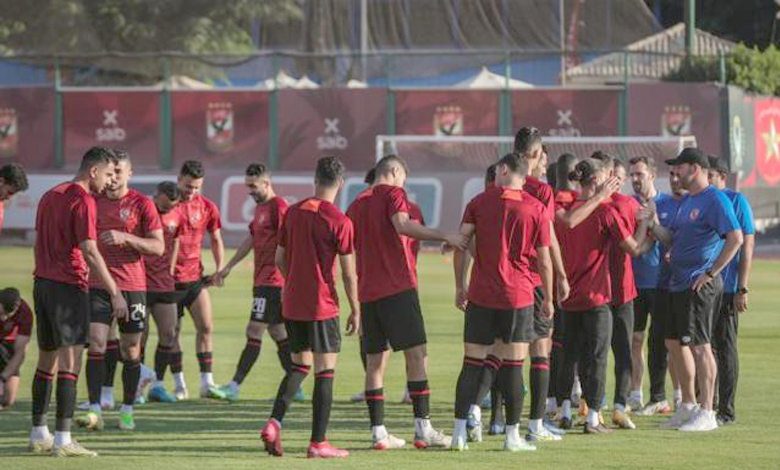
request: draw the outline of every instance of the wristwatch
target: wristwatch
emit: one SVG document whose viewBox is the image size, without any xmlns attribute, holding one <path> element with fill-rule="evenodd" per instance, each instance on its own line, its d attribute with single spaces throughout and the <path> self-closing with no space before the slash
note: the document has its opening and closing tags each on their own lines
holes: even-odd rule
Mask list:
<svg viewBox="0 0 780 470">
<path fill-rule="evenodd" d="M 716 277 L 716 274 L 711 271 L 713 270 L 708 270 L 704 273 L 708 276 L 713 279 Z"/>
<path fill-rule="evenodd" d="M 740 294 L 747 294 L 749 293 L 749 289 L 746 287 L 740 287 L 737 289 L 737 293 Z"/>
</svg>

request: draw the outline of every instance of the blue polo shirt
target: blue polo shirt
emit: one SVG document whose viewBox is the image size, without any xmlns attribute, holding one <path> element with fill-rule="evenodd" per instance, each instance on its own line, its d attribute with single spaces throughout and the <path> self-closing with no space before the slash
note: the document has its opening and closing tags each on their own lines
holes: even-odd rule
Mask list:
<svg viewBox="0 0 780 470">
<path fill-rule="evenodd" d="M 754 235 L 755 231 L 752 208 L 744 195 L 728 188 L 721 190 L 731 202 L 738 222 L 744 235 Z M 724 293 L 731 294 L 736 293 L 739 286 L 738 272 L 742 249 L 740 249 L 733 259 L 724 269 L 721 274 L 724 282 Z"/>
<path fill-rule="evenodd" d="M 673 234 L 673 243 L 671 249 L 671 281 L 669 289 L 672 292 L 681 292 L 689 289 L 697 277 L 711 268 L 723 248 L 725 235 L 729 232 L 740 229 L 732 204 L 726 195 L 712 186 L 709 186 L 696 195 L 687 195 L 682 201 L 670 228 Z"/>
<path fill-rule="evenodd" d="M 656 206 L 656 210 L 661 226 L 665 228 L 670 229 L 672 223 L 683 199 L 684 198 L 676 199 L 672 196 L 662 200 L 662 204 Z M 658 242 L 660 251 L 659 274 L 657 288 L 663 290 L 668 290 L 671 280 L 671 268 L 668 262 L 664 258 L 664 254 L 669 250 Z"/>
<path fill-rule="evenodd" d="M 635 280 L 637 288 L 645 290 L 650 289 L 656 289 L 659 285 L 663 261 L 662 256 L 663 250 L 660 242 L 655 241 L 650 251 L 638 257 L 632 259 Z M 667 226 L 671 217 L 677 209 L 677 203 L 671 195 L 659 192 L 653 199 L 656 207 L 660 222 L 663 226 Z M 641 203 L 640 197 L 635 196 L 635 199 Z M 664 220 L 667 221 L 665 225 Z"/>
</svg>

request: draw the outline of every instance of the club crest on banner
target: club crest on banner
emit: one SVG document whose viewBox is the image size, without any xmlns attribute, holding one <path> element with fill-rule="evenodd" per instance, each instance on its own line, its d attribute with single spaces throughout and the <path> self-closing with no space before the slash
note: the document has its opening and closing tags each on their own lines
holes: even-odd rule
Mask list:
<svg viewBox="0 0 780 470">
<path fill-rule="evenodd" d="M 232 107 L 232 103 L 226 102 L 221 102 L 217 103 L 209 103 L 206 111 L 207 145 L 210 150 L 217 152 L 222 152 L 230 150 L 233 146 L 234 134 L 234 113 Z"/>
<path fill-rule="evenodd" d="M 439 136 L 456 136 L 463 135 L 464 131 L 464 116 L 461 107 L 456 105 L 438 106 L 433 118 L 434 135 Z"/>
<path fill-rule="evenodd" d="M 734 161 L 735 167 L 739 168 L 743 167 L 746 145 L 744 131 L 741 118 L 740 116 L 734 116 L 730 128 L 730 148 Z"/>
<path fill-rule="evenodd" d="M 16 156 L 18 145 L 18 130 L 17 113 L 14 108 L 0 108 L 0 158 L 8 158 Z"/>
<path fill-rule="evenodd" d="M 692 135 L 692 114 L 689 106 L 681 105 L 675 106 L 666 106 L 661 120 L 661 132 L 663 137 L 672 137 Z"/>
</svg>

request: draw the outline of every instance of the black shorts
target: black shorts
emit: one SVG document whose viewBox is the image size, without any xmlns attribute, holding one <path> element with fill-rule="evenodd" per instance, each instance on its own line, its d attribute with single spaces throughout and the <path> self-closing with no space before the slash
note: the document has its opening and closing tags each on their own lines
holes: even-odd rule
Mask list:
<svg viewBox="0 0 780 470">
<path fill-rule="evenodd" d="M 672 338 L 676 339 L 674 318 L 672 314 L 671 305 L 671 293 L 667 290 L 658 289 L 656 291 L 652 322 L 654 324 L 653 328 L 660 328 L 664 338 Z"/>
<path fill-rule="evenodd" d="M 82 291 L 78 286 L 50 280 L 36 278 L 34 282 L 34 296 L 37 330 L 37 339 L 40 350 L 53 351 L 63 347 L 87 344 L 90 319 L 90 304 L 89 295 L 86 291 Z"/>
<path fill-rule="evenodd" d="M 315 321 L 286 321 L 285 325 L 290 343 L 291 353 L 300 353 L 306 351 L 311 351 L 315 353 L 335 353 L 340 352 L 341 339 L 339 318 L 335 317 L 327 320 Z"/>
<path fill-rule="evenodd" d="M 634 302 L 634 332 L 644 332 L 647 327 L 648 316 L 652 316 L 654 323 L 656 315 L 655 308 L 656 304 L 657 290 L 653 289 L 640 289 L 637 297 Z"/>
<path fill-rule="evenodd" d="M 473 344 L 492 345 L 497 338 L 506 343 L 528 343 L 537 338 L 534 328 L 534 306 L 529 306 L 521 309 L 509 310 L 504 310 L 481 307 L 470 302 L 466 309 L 464 327 L 464 342 Z"/>
<path fill-rule="evenodd" d="M 255 286 L 253 289 L 253 301 L 250 316 L 250 321 L 255 321 L 275 325 L 283 323 L 281 297 L 281 287 L 267 286 Z"/>
<path fill-rule="evenodd" d="M 148 307 L 158 304 L 177 304 L 179 299 L 179 295 L 176 291 L 168 292 L 152 292 L 146 291 L 146 303 Z"/>
<path fill-rule="evenodd" d="M 427 343 L 424 324 L 417 291 L 412 289 L 371 302 L 361 304 L 361 320 L 362 338 L 364 349 L 367 354 L 376 354 L 387 350 L 389 344 L 394 351 L 401 351 Z"/>
<path fill-rule="evenodd" d="M 198 297 L 203 289 L 205 288 L 209 278 L 205 276 L 200 279 L 201 280 L 191 282 L 181 283 L 175 283 L 176 293 L 178 297 L 177 308 L 179 317 L 183 317 L 185 308 L 189 309 Z"/>
<path fill-rule="evenodd" d="M 127 304 L 129 314 L 129 318 L 124 321 L 120 320 L 118 323 L 120 333 L 141 333 L 145 331 L 147 327 L 146 296 L 146 292 L 137 292 L 122 291 L 121 293 Z M 91 315 L 91 322 L 110 325 L 112 320 L 112 307 L 109 294 L 107 291 L 100 289 L 92 289 L 89 294 Z"/>
<path fill-rule="evenodd" d="M 14 342 L 8 342 L 0 341 L 0 373 L 4 371 L 14 354 Z M 19 376 L 19 372 L 18 368 L 10 373 L 9 377 Z"/>
<path fill-rule="evenodd" d="M 548 318 L 543 315 L 542 309 L 544 297 L 544 292 L 542 288 L 536 287 L 534 291 L 533 322 L 534 337 L 533 340 L 549 338 L 551 330 L 553 327 L 553 317 Z"/>
<path fill-rule="evenodd" d="M 671 309 L 674 327 L 671 333 L 667 332 L 666 338 L 678 339 L 683 346 L 692 345 L 701 345 L 711 343 L 714 317 L 716 312 L 720 307 L 723 288 L 722 276 L 716 276 L 716 278 L 696 292 L 689 290 L 671 293 Z"/>
</svg>

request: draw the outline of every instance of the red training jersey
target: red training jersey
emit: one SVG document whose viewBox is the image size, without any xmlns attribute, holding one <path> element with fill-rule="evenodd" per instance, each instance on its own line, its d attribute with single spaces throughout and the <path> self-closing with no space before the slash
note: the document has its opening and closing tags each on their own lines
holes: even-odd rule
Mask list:
<svg viewBox="0 0 780 470">
<path fill-rule="evenodd" d="M 615 245 L 611 251 L 610 260 L 610 264 L 612 276 L 612 290 L 613 294 L 612 305 L 619 306 L 631 301 L 638 297 L 638 292 L 636 286 L 632 258 L 629 254 Z M 633 197 L 628 196 L 618 193 L 616 193 L 611 196 L 612 205 L 616 210 L 624 224 L 633 235 L 637 227 L 636 214 L 641 206 Z"/>
<path fill-rule="evenodd" d="M 165 213 L 159 213 L 165 245 L 165 252 L 161 256 L 149 255 L 144 255 L 144 260 L 146 271 L 147 291 L 150 292 L 160 293 L 175 292 L 175 281 L 170 269 L 175 241 L 178 239 L 182 222 L 182 215 L 173 209 Z"/>
<path fill-rule="evenodd" d="M 280 287 L 284 285 L 284 278 L 275 264 L 275 254 L 278 243 L 280 229 L 289 205 L 283 198 L 277 196 L 256 206 L 253 220 L 249 225 L 249 231 L 253 238 L 254 262 L 254 286 L 269 286 Z"/>
<path fill-rule="evenodd" d="M 621 220 L 615 209 L 609 203 L 602 203 L 595 211 L 573 229 L 560 230 L 558 234 L 565 268 L 571 289 L 570 296 L 561 304 L 565 312 L 576 312 L 587 311 L 611 302 L 612 295 L 609 256 L 612 249 L 621 249 L 615 245 L 630 237 L 631 233 Z M 571 203 L 571 209 L 575 209 L 583 204 L 582 199 Z"/>
<path fill-rule="evenodd" d="M 410 213 L 410 209 L 406 194 L 403 188 L 386 185 L 377 185 L 366 190 L 363 196 L 355 200 L 346 213 L 355 225 L 355 240 L 360 302 L 365 303 L 388 297 L 395 294 L 416 288 L 417 284 L 416 269 L 416 260 L 408 237 L 397 233 L 392 222 L 392 216 L 400 212 Z"/>
<path fill-rule="evenodd" d="M 24 336 L 31 336 L 33 323 L 33 314 L 28 304 L 22 300 L 15 314 L 11 317 L 4 321 L 0 322 L 0 341 L 7 343 L 13 343 L 19 335 Z"/>
<path fill-rule="evenodd" d="M 151 199 L 134 189 L 130 189 L 126 195 L 118 199 L 111 199 L 105 195 L 96 197 L 97 209 L 97 230 L 98 234 L 111 230 L 122 232 L 145 238 L 150 236 L 151 232 L 162 229 L 159 215 L 155 206 Z M 129 292 L 146 291 L 146 273 L 143 254 L 129 246 L 107 245 L 98 239 L 98 247 L 104 259 L 110 273 L 116 283 L 119 290 Z M 91 288 L 104 288 L 95 273 L 91 273 L 89 280 Z"/>
<path fill-rule="evenodd" d="M 195 195 L 192 200 L 181 202 L 174 210 L 180 213 L 182 221 L 179 237 L 180 244 L 178 257 L 176 262 L 174 278 L 179 283 L 194 282 L 200 280 L 203 273 L 203 267 L 201 261 L 201 247 L 203 238 L 207 232 L 212 233 L 221 228 L 220 215 L 218 208 L 213 202 L 201 195 Z"/>
<path fill-rule="evenodd" d="M 466 206 L 462 223 L 475 225 L 476 248 L 468 294 L 469 301 L 479 306 L 502 310 L 521 309 L 534 304 L 534 278 L 531 265 L 535 260 L 537 247 L 550 247 L 550 220 L 542 204 L 528 192 L 492 186 L 478 195 Z"/>
<path fill-rule="evenodd" d="M 523 190 L 541 202 L 545 213 L 549 221 L 554 220 L 555 210 L 555 198 L 553 188 L 549 185 L 532 176 L 527 176 L 524 185 Z M 534 286 L 541 286 L 542 282 L 538 270 L 535 252 L 532 256 L 531 274 Z"/>
<path fill-rule="evenodd" d="M 2 201 L 0 201 L 0 234 L 2 231 L 3 224 L 4 218 L 4 202 Z"/>
<path fill-rule="evenodd" d="M 97 212 L 95 198 L 78 183 L 64 182 L 49 190 L 41 199 L 38 206 L 36 219 L 35 267 L 34 277 L 55 281 L 77 286 L 84 291 L 88 291 L 89 267 L 79 246 L 83 241 L 97 239 L 96 222 Z"/>
<path fill-rule="evenodd" d="M 287 270 L 282 300 L 282 311 L 284 319 L 298 321 L 321 321 L 339 316 L 339 308 L 336 284 L 336 256 L 351 254 L 354 250 L 354 236 L 352 223 L 336 206 L 327 201 L 310 197 L 290 207 L 287 213 L 279 233 L 279 246 L 285 248 L 285 259 Z"/>
<path fill-rule="evenodd" d="M 419 224 L 425 226 L 425 221 L 419 205 L 409 200 L 409 216 L 411 221 Z M 415 259 L 415 264 L 418 257 L 421 245 L 421 241 L 410 237 L 407 237 L 407 239 L 410 244 L 410 248 Z"/>
</svg>

